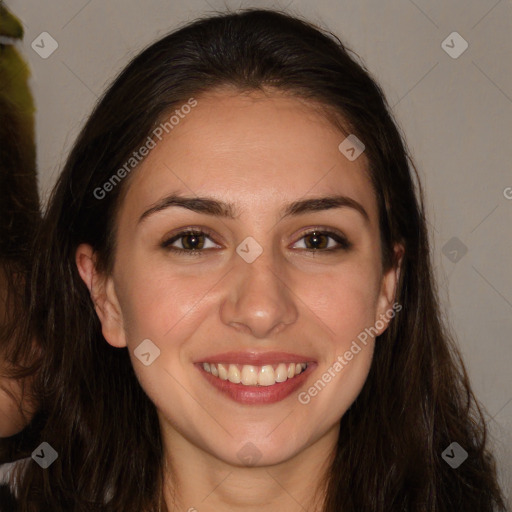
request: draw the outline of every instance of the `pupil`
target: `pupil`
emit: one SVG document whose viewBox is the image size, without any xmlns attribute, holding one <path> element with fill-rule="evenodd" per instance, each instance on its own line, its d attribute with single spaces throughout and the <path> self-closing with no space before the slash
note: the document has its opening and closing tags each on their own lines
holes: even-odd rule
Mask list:
<svg viewBox="0 0 512 512">
<path fill-rule="evenodd" d="M 308 239 L 310 240 L 314 240 L 313 245 L 319 243 L 319 240 L 325 239 L 325 235 L 321 234 L 317 234 L 316 232 L 313 232 L 308 235 Z M 306 244 L 308 245 L 308 248 L 310 248 L 310 244 Z"/>
<path fill-rule="evenodd" d="M 201 245 L 199 240 L 201 235 L 197 234 L 188 234 L 185 238 L 188 242 L 183 245 L 188 249 L 195 249 L 199 248 L 196 246 Z M 190 243 L 191 239 L 193 241 Z"/>
</svg>

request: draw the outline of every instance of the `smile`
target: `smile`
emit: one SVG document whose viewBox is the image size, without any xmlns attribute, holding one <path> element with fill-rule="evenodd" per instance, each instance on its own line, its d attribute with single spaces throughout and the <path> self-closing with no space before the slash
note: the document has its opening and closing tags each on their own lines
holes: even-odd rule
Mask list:
<svg viewBox="0 0 512 512">
<path fill-rule="evenodd" d="M 271 386 L 294 378 L 299 375 L 307 369 L 309 363 L 280 363 L 272 365 L 270 364 L 260 366 L 250 365 L 243 365 L 224 363 L 217 364 L 205 362 L 202 365 L 203 369 L 208 373 L 219 379 L 236 384 L 241 384 L 245 386 Z"/>
</svg>

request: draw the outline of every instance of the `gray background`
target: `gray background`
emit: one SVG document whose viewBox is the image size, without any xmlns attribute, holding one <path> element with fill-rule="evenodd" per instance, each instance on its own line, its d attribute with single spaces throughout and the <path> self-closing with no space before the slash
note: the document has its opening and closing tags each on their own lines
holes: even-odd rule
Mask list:
<svg viewBox="0 0 512 512">
<path fill-rule="evenodd" d="M 22 49 L 32 68 L 32 86 L 37 106 L 37 136 L 40 191 L 46 199 L 73 141 L 96 100 L 114 76 L 141 49 L 180 24 L 219 9 L 257 6 L 283 8 L 333 31 L 360 56 L 382 86 L 412 152 L 425 188 L 434 262 L 441 297 L 449 322 L 459 341 L 477 396 L 485 407 L 500 466 L 501 477 L 509 500 L 512 493 L 512 284 L 511 256 L 512 250 L 512 70 L 512 5 L 510 0 L 433 1 L 421 0 L 369 0 L 349 1 L 337 0 L 270 2 L 225 2 L 197 0 L 178 3 L 161 0 L 140 2 L 88 0 L 46 1 L 12 0 L 5 3 L 24 23 L 26 34 Z M 43 60 L 30 46 L 42 32 L 48 32 L 59 44 L 57 51 Z M 456 30 L 470 45 L 458 58 L 452 58 L 442 49 L 441 43 Z M 467 247 L 467 253 L 461 258 L 460 243 Z M 445 246 L 455 236 L 457 245 Z"/>
</svg>

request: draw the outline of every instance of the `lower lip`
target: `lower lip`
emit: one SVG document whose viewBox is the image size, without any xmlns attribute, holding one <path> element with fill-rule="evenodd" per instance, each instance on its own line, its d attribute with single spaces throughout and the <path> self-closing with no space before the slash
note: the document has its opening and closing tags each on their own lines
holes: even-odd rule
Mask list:
<svg viewBox="0 0 512 512">
<path fill-rule="evenodd" d="M 228 380 L 223 380 L 210 374 L 203 369 L 202 364 L 196 365 L 199 370 L 209 383 L 234 401 L 244 404 L 269 404 L 278 402 L 285 399 L 300 387 L 305 381 L 316 365 L 315 363 L 309 363 L 307 368 L 299 375 L 280 383 L 269 386 L 249 386 L 233 383 Z"/>
</svg>

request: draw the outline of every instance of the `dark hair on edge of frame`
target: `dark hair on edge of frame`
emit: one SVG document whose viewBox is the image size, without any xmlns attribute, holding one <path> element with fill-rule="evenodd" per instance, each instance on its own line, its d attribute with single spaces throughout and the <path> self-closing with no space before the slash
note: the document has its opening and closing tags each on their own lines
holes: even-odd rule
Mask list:
<svg viewBox="0 0 512 512">
<path fill-rule="evenodd" d="M 126 178 L 100 200 L 93 193 L 116 172 L 172 108 L 221 86 L 229 86 L 241 92 L 254 90 L 283 92 L 319 105 L 329 117 L 340 121 L 340 130 L 348 130 L 364 142 L 378 204 L 384 269 L 396 264 L 391 255 L 394 242 L 402 242 L 405 247 L 396 300 L 404 307 L 377 341 L 369 376 L 359 396 L 341 419 L 340 437 L 329 473 L 325 475 L 325 512 L 455 511 L 480 512 L 504 510 L 504 500 L 498 484 L 494 460 L 487 446 L 485 421 L 454 342 L 442 320 L 431 264 L 421 185 L 415 187 L 409 165 L 412 161 L 382 92 L 361 63 L 357 62 L 337 37 L 293 16 L 273 10 L 250 9 L 232 13 L 216 14 L 181 27 L 142 51 L 118 76 L 93 111 L 76 142 L 55 187 L 34 245 L 34 260 L 28 295 L 29 323 L 25 329 L 25 339 L 35 332 L 43 351 L 35 386 L 43 414 L 38 442 L 47 441 L 60 455 L 46 471 L 31 463 L 22 476 L 18 498 L 20 509 L 26 512 L 107 510 L 125 512 L 158 511 L 162 500 L 163 453 L 156 410 L 136 379 L 127 350 L 114 348 L 105 341 L 90 295 L 75 266 L 75 251 L 80 242 L 93 245 L 102 271 L 111 272 L 114 262 L 116 213 L 131 178 Z M 440 454 L 454 440 L 467 450 L 469 457 L 456 471 L 443 461 Z"/>
<path fill-rule="evenodd" d="M 37 368 L 33 364 L 27 363 L 35 360 L 39 350 L 36 342 L 20 343 L 20 331 L 25 320 L 23 310 L 25 303 L 25 290 L 31 266 L 30 247 L 36 234 L 41 217 L 39 206 L 33 130 L 31 119 L 26 112 L 2 90 L 0 94 L 0 185 L 0 392 L 13 399 L 13 404 L 18 403 L 18 412 L 20 419 L 25 416 L 25 424 L 30 420 L 30 412 L 25 409 L 32 399 L 29 384 L 24 377 L 31 378 Z M 33 428 L 26 428 L 23 433 L 7 442 L 0 438 L 0 463 L 13 457 L 15 446 L 26 446 L 31 442 L 30 433 Z M 19 381 L 21 395 L 17 396 L 3 386 L 4 377 L 13 377 Z M 22 82 L 24 77 L 18 70 L 17 78 Z M 1 56 L 7 58 L 7 54 L 0 50 Z M 0 413 L 0 422 L 4 416 Z M 4 429 L 0 428 L 3 436 Z"/>
</svg>

